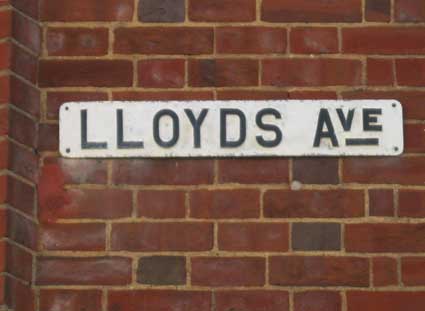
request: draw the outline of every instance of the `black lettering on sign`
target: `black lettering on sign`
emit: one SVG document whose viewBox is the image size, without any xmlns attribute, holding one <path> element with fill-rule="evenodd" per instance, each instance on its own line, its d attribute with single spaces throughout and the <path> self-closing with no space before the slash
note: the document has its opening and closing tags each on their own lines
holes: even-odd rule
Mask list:
<svg viewBox="0 0 425 311">
<path fill-rule="evenodd" d="M 268 109 L 263 109 L 258 112 L 256 116 L 256 123 L 259 128 L 266 131 L 273 131 L 275 134 L 275 138 L 272 140 L 266 140 L 260 135 L 256 136 L 256 139 L 259 145 L 268 148 L 274 147 L 280 144 L 282 140 L 282 133 L 279 127 L 275 125 L 271 124 L 265 124 L 262 120 L 264 116 L 268 115 L 272 115 L 277 119 L 281 119 L 281 113 L 275 109 L 271 108 L 266 108 Z"/>
<path fill-rule="evenodd" d="M 201 146 L 201 129 L 202 123 L 203 123 L 208 112 L 208 109 L 202 109 L 202 110 L 197 119 L 195 117 L 192 110 L 190 109 L 184 109 L 185 112 L 190 121 L 193 128 L 194 142 L 194 147 L 196 148 L 200 148 Z"/>
<path fill-rule="evenodd" d="M 382 131 L 382 125 L 378 124 L 377 125 L 378 120 L 377 117 L 378 115 L 382 115 L 382 109 L 370 108 L 366 109 L 363 109 L 363 127 L 364 131 Z"/>
<path fill-rule="evenodd" d="M 227 148 L 232 147 L 238 147 L 242 145 L 245 141 L 246 137 L 246 118 L 242 111 L 238 109 L 220 109 L 220 143 L 221 147 Z M 239 118 L 239 138 L 234 141 L 229 141 L 227 137 L 227 116 L 234 115 Z"/>
<path fill-rule="evenodd" d="M 347 116 L 344 115 L 343 109 L 339 108 L 336 110 L 340 121 L 344 131 L 350 131 L 352 126 L 352 123 L 354 115 L 354 109 L 350 109 Z"/>
<path fill-rule="evenodd" d="M 124 141 L 124 133 L 123 116 L 123 110 L 118 108 L 117 113 L 117 145 L 118 149 L 134 149 L 143 148 L 145 144 L 141 141 Z"/>
<path fill-rule="evenodd" d="M 173 111 L 168 109 L 165 109 L 158 111 L 154 117 L 153 124 L 153 134 L 155 142 L 160 146 L 165 148 L 169 148 L 175 145 L 177 142 L 179 138 L 179 120 L 177 114 Z M 160 121 L 162 117 L 167 116 L 172 119 L 173 127 L 172 136 L 170 140 L 168 141 L 164 141 L 160 136 Z"/>
<path fill-rule="evenodd" d="M 87 111 L 88 110 L 84 109 L 80 111 L 81 121 L 81 148 L 84 149 L 107 149 L 107 143 L 105 142 L 89 142 L 88 140 L 87 127 L 88 129 L 87 120 Z"/>
<path fill-rule="evenodd" d="M 328 110 L 324 108 L 322 108 L 319 113 L 318 122 L 313 145 L 315 147 L 319 147 L 320 145 L 321 140 L 325 138 L 330 139 L 332 143 L 332 145 L 338 147 L 339 145 L 330 116 Z M 324 129 L 325 125 L 327 130 Z"/>
</svg>

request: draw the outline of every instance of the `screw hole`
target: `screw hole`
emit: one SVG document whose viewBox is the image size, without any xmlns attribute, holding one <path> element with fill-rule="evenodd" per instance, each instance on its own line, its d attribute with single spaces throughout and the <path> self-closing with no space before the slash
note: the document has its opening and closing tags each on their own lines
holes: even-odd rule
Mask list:
<svg viewBox="0 0 425 311">
<path fill-rule="evenodd" d="M 70 153 L 71 149 L 70 151 L 70 148 L 66 148 L 66 153 Z"/>
<path fill-rule="evenodd" d="M 394 104 L 393 102 L 392 107 L 395 108 L 396 106 L 395 102 Z"/>
<path fill-rule="evenodd" d="M 400 149 L 398 147 L 394 147 L 394 151 L 398 152 L 397 151 Z"/>
<path fill-rule="evenodd" d="M 68 105 L 67 107 L 66 105 L 65 110 L 68 111 L 69 109 Z"/>
</svg>

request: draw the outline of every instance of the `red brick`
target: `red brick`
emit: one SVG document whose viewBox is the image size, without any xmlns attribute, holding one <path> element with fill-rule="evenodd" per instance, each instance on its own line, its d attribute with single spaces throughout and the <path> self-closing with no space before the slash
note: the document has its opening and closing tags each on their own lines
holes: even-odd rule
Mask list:
<svg viewBox="0 0 425 311">
<path fill-rule="evenodd" d="M 228 160 L 219 160 L 218 178 L 220 183 L 241 183 L 245 184 L 260 183 L 287 183 L 289 179 L 289 165 L 287 159 L 228 159 Z"/>
<path fill-rule="evenodd" d="M 160 160 L 147 159 L 143 160 L 115 160 L 113 163 L 112 179 L 114 184 L 123 184 L 170 185 L 210 184 L 213 180 L 213 161 L 209 160 L 180 160 L 166 159 Z"/>
<path fill-rule="evenodd" d="M 11 36 L 11 35 L 12 15 L 10 10 L 2 10 L 4 11 L 0 11 L 0 39 L 5 38 Z"/>
<path fill-rule="evenodd" d="M 68 311 L 78 311 L 85 310 L 98 311 L 102 309 L 102 292 L 99 290 L 77 290 L 55 289 L 44 289 L 40 291 L 40 309 L 46 311 L 54 311 L 61 310 L 65 304 Z"/>
<path fill-rule="evenodd" d="M 311 184 L 339 184 L 338 167 L 338 160 L 331 158 L 316 158 L 314 159 L 294 159 L 292 168 L 293 172 L 293 179 L 298 181 L 302 183 Z"/>
<path fill-rule="evenodd" d="M 21 215 L 14 211 L 9 210 L 7 214 L 7 237 L 16 243 L 26 247 L 27 248 L 34 250 L 37 248 L 38 227 L 34 220 L 28 218 Z"/>
<path fill-rule="evenodd" d="M 59 148 L 59 125 L 57 124 L 53 124 L 41 123 L 39 124 L 38 133 L 39 138 L 38 141 L 38 150 L 41 151 L 57 151 Z"/>
<path fill-rule="evenodd" d="M 178 100 L 211 100 L 215 97 L 211 91 L 176 91 L 146 92 L 113 92 L 113 100 L 155 100 L 159 101 Z"/>
<path fill-rule="evenodd" d="M 88 223 L 82 223 L 80 224 L 51 224 L 42 226 L 40 234 L 40 245 L 45 250 L 60 250 L 83 251 L 96 251 L 105 250 L 106 233 L 104 224 Z"/>
<path fill-rule="evenodd" d="M 372 252 L 376 253 L 381 252 L 396 252 L 400 253 L 407 252 L 424 252 L 425 248 L 425 239 L 417 239 L 425 233 L 425 224 L 398 224 L 368 223 L 365 224 L 347 224 L 345 228 L 345 247 L 348 252 Z"/>
<path fill-rule="evenodd" d="M 12 38 L 22 45 L 29 49 L 35 53 L 40 53 L 41 49 L 41 29 L 39 25 L 35 22 L 24 15 L 19 13 L 15 11 L 12 17 Z"/>
<path fill-rule="evenodd" d="M 294 295 L 294 311 L 312 311 L 317 310 L 336 311 L 340 311 L 342 303 L 340 293 L 333 291 L 325 291 L 321 290 L 319 291 L 312 291 L 296 292 Z"/>
<path fill-rule="evenodd" d="M 0 78 L 0 104 L 9 102 L 10 98 L 10 80 L 9 76 L 3 76 L 1 77 Z"/>
<path fill-rule="evenodd" d="M 359 22 L 362 18 L 362 4 L 361 0 L 347 0 L 343 1 L 337 0 L 318 0 L 314 1 L 304 0 L 288 0 L 284 1 L 276 0 L 264 0 L 262 3 L 262 20 L 269 22 Z"/>
<path fill-rule="evenodd" d="M 364 196 L 362 191 L 352 190 L 302 190 L 298 191 L 284 190 L 270 190 L 265 193 L 264 198 L 264 213 L 265 217 L 278 218 L 298 218 L 302 217 L 325 218 L 335 218 L 360 217 L 364 215 Z"/>
<path fill-rule="evenodd" d="M 29 311 L 35 310 L 35 302 L 34 291 L 31 286 L 21 282 L 20 280 L 14 279 L 10 277 L 7 277 L 6 282 L 6 302 L 7 306 L 17 311 L 24 311 L 31 310 Z"/>
<path fill-rule="evenodd" d="M 384 59 L 368 58 L 367 61 L 367 81 L 368 85 L 374 86 L 378 86 L 393 85 L 394 83 L 393 65 L 393 61 L 388 59 Z"/>
<path fill-rule="evenodd" d="M 220 100 L 271 100 L 288 99 L 288 91 L 268 91 L 238 90 L 228 90 L 222 91 L 218 90 L 217 93 L 217 99 Z M 237 163 L 237 160 L 232 162 Z"/>
<path fill-rule="evenodd" d="M 367 54 L 425 54 L 425 43 L 423 43 L 424 33 L 425 28 L 417 27 L 360 27 L 356 28 L 342 28 L 342 49 L 344 53 Z"/>
<path fill-rule="evenodd" d="M 107 180 L 107 168 L 106 161 L 101 160 L 85 159 L 76 159 L 54 158 L 45 158 L 45 165 L 48 164 L 57 165 L 63 175 L 64 182 L 68 184 L 105 184 Z"/>
<path fill-rule="evenodd" d="M 353 257 L 319 256 L 283 256 L 285 257 L 272 256 L 269 260 L 269 270 L 270 284 L 284 286 L 346 286 L 367 287 L 369 284 L 369 264 L 367 258 Z"/>
<path fill-rule="evenodd" d="M 58 206 L 54 212 L 57 218 L 87 218 L 110 219 L 122 218 L 131 216 L 132 206 L 132 194 L 130 190 L 112 189 L 69 189 L 68 192 L 70 202 L 62 206 Z"/>
<path fill-rule="evenodd" d="M 260 213 L 260 194 L 258 190 L 240 189 L 242 190 L 216 190 L 212 191 L 206 190 L 202 190 L 192 191 L 189 198 L 190 202 L 190 216 L 196 218 L 215 218 L 219 219 L 238 218 L 258 218 Z"/>
<path fill-rule="evenodd" d="M 180 88 L 184 86 L 185 78 L 185 61 L 182 59 L 159 59 L 157 60 L 143 60 L 139 62 L 138 66 L 138 70 L 139 86 L 143 87 L 152 88 Z"/>
<path fill-rule="evenodd" d="M 97 56 L 106 55 L 108 51 L 108 29 L 106 28 L 48 28 L 47 32 L 46 43 L 48 54 L 52 56 Z"/>
<path fill-rule="evenodd" d="M 289 243 L 289 228 L 288 224 L 267 223 L 221 223 L 218 228 L 218 246 L 220 250 L 231 251 L 256 251 L 273 252 L 288 251 Z"/>
<path fill-rule="evenodd" d="M 262 286 L 265 282 L 265 262 L 264 258 L 256 257 L 196 257 L 191 259 L 191 264 L 192 268 L 191 273 L 191 277 L 192 285 L 217 287 L 224 286 Z"/>
<path fill-rule="evenodd" d="M 46 113 L 47 118 L 57 120 L 59 117 L 59 109 L 62 104 L 66 102 L 79 101 L 104 101 L 108 99 L 108 95 L 106 93 L 98 92 L 47 92 Z"/>
<path fill-rule="evenodd" d="M 5 237 L 7 234 L 7 216 L 8 210 L 4 209 L 0 209 L 0 237 Z"/>
<path fill-rule="evenodd" d="M 211 249 L 213 245 L 213 226 L 209 223 L 196 223 L 192 222 L 178 223 L 165 223 L 126 223 L 114 224 L 112 228 L 111 246 L 113 250 L 142 251 L 206 251 Z"/>
<path fill-rule="evenodd" d="M 401 263 L 402 279 L 403 285 L 408 286 L 418 286 L 425 285 L 425 257 L 406 257 L 401 259 Z"/>
<path fill-rule="evenodd" d="M 0 141 L 0 169 L 5 169 L 8 167 L 9 157 L 9 144 L 7 140 L 2 140 L 4 141 Z"/>
<path fill-rule="evenodd" d="M 338 35 L 337 28 L 331 27 L 318 27 L 314 28 L 310 27 L 297 27 L 291 29 L 290 35 L 291 45 L 291 52 L 298 54 L 306 54 L 329 53 L 338 53 Z"/>
<path fill-rule="evenodd" d="M 395 99 L 401 102 L 403 106 L 403 112 L 404 118 L 409 119 L 425 119 L 425 102 L 424 98 L 425 96 L 425 92 L 419 91 L 364 91 L 361 90 L 357 91 L 342 92 L 342 97 L 345 99 Z"/>
<path fill-rule="evenodd" d="M 131 21 L 133 16 L 134 4 L 133 0 L 64 0 L 59 2 L 55 0 L 41 0 L 41 20 L 46 21 L 77 22 L 75 21 L 102 21 L 106 22 L 111 21 Z"/>
<path fill-rule="evenodd" d="M 7 187 L 8 191 L 7 199 L 7 203 L 14 208 L 28 215 L 34 215 L 35 188 L 13 177 L 8 177 L 8 183 Z"/>
<path fill-rule="evenodd" d="M 155 28 L 151 27 L 145 28 L 119 28 L 115 30 L 115 37 L 114 52 L 117 54 L 180 54 L 188 55 L 208 54 L 213 52 L 213 29 L 205 27 L 159 27 Z"/>
<path fill-rule="evenodd" d="M 390 216 L 390 217 L 394 216 L 395 211 L 394 208 L 394 203 L 393 190 L 377 189 L 369 189 L 369 215 L 372 216 Z"/>
<path fill-rule="evenodd" d="M 2 108 L 4 109 L 0 109 L 0 135 L 3 136 L 8 134 L 9 128 L 9 110 L 6 108 Z"/>
<path fill-rule="evenodd" d="M 425 125 L 421 124 L 405 124 L 404 127 L 405 138 L 404 142 L 405 148 L 405 152 L 412 153 L 424 153 L 425 151 Z"/>
<path fill-rule="evenodd" d="M 38 68 L 38 59 L 32 54 L 14 44 L 12 47 L 11 69 L 14 73 L 28 81 L 35 84 L 38 78 L 37 76 Z"/>
<path fill-rule="evenodd" d="M 35 153 L 30 151 L 27 149 L 22 147 L 15 144 L 9 143 L 9 170 L 20 176 L 25 178 L 33 182 L 36 182 L 38 178 L 38 157 Z M 0 161 L 0 168 L 1 166 L 1 159 Z"/>
<path fill-rule="evenodd" d="M 387 257 L 376 257 L 372 259 L 373 271 L 373 284 L 375 287 L 380 286 L 386 286 L 397 285 L 398 281 L 397 262 L 395 258 Z"/>
<path fill-rule="evenodd" d="M 394 5 L 394 11 L 396 21 L 403 22 L 421 22 L 425 21 L 425 3 L 421 0 L 395 0 Z"/>
<path fill-rule="evenodd" d="M 39 16 L 39 2 L 41 1 L 25 0 L 12 0 L 9 2 L 13 2 L 13 7 L 19 11 L 37 20 L 38 20 Z M 0 4 L 1 2 L 3 0 L 0 0 Z M 6 2 L 9 0 L 5 0 Z"/>
<path fill-rule="evenodd" d="M 263 61 L 263 68 L 262 81 L 263 85 L 276 86 L 284 87 L 285 86 L 328 86 L 347 85 L 351 86 L 361 84 L 361 79 L 362 65 L 360 61 L 351 59 L 328 59 L 323 58 L 319 59 L 269 59 Z"/>
<path fill-rule="evenodd" d="M 138 193 L 138 199 L 137 214 L 139 217 L 156 218 L 184 218 L 186 213 L 185 200 L 185 191 L 178 191 L 170 190 L 172 191 L 162 190 L 143 190 Z"/>
<path fill-rule="evenodd" d="M 87 258 L 69 257 L 39 257 L 37 261 L 36 285 L 128 285 L 131 281 L 131 258 L 119 257 L 91 257 Z M 78 273 L 69 273 L 72 271 L 78 271 Z"/>
<path fill-rule="evenodd" d="M 33 256 L 27 251 L 22 248 L 10 243 L 7 244 L 6 266 L 7 272 L 11 275 L 27 282 L 31 282 L 32 278 L 32 268 Z"/>
<path fill-rule="evenodd" d="M 399 202 L 398 213 L 400 217 L 418 217 L 420 218 L 425 217 L 425 191 L 415 190 L 399 190 Z"/>
<path fill-rule="evenodd" d="M 391 18 L 391 0 L 366 0 L 365 7 L 365 20 L 371 22 L 389 22 Z"/>
<path fill-rule="evenodd" d="M 231 291 L 226 290 L 224 291 L 219 291 L 215 292 L 216 309 L 217 311 L 240 310 L 256 310 L 279 311 L 289 311 L 289 297 L 288 292 L 282 291 L 260 290 L 251 290 L 249 291 L 245 290 Z"/>
<path fill-rule="evenodd" d="M 212 301 L 211 300 L 211 293 L 206 291 L 168 290 L 110 290 L 108 294 L 108 311 L 138 311 L 142 305 L 144 311 L 180 310 L 182 307 L 186 311 L 207 311 L 211 310 Z"/>
<path fill-rule="evenodd" d="M 0 175 L 0 205 L 6 203 L 7 196 L 8 192 L 8 179 L 6 175 Z M 1 259 L 1 255 L 0 257 Z"/>
<path fill-rule="evenodd" d="M 350 158 L 344 160 L 343 171 L 343 176 L 344 182 L 372 183 L 395 184 L 423 184 L 425 181 L 425 158 L 421 157 L 394 157 L 390 158 Z"/>
<path fill-rule="evenodd" d="M 189 0 L 189 18 L 191 21 L 208 22 L 243 22 L 254 21 L 256 16 L 256 0 Z"/>
<path fill-rule="evenodd" d="M 219 87 L 254 86 L 258 85 L 258 75 L 259 65 L 257 60 L 251 59 L 198 59 L 189 61 L 189 85 L 193 87 Z"/>
<path fill-rule="evenodd" d="M 0 71 L 2 70 L 6 70 L 10 68 L 11 58 L 11 47 L 9 42 L 3 42 L 1 43 L 0 44 Z"/>
<path fill-rule="evenodd" d="M 276 53 L 285 53 L 287 42 L 287 31 L 283 28 L 261 27 L 219 27 L 216 31 L 217 52 L 225 54 L 242 54 L 246 53 L 251 54 Z"/>
<path fill-rule="evenodd" d="M 9 136 L 18 142 L 25 145 L 29 147 L 36 147 L 37 135 L 37 125 L 34 120 L 21 113 L 14 109 L 9 109 L 9 123 L 14 125 L 9 128 Z"/>
<path fill-rule="evenodd" d="M 133 74 L 133 66 L 131 61 L 123 60 L 42 60 L 40 63 L 40 86 L 45 87 L 67 87 L 78 86 L 82 87 L 86 86 L 105 87 L 119 87 L 132 86 Z"/>
<path fill-rule="evenodd" d="M 289 95 L 288 99 L 307 100 L 311 99 L 315 100 L 320 99 L 337 99 L 337 95 L 336 92 L 332 91 L 292 91 L 287 95 Z"/>
<path fill-rule="evenodd" d="M 10 80 L 10 88 L 11 96 L 10 100 L 13 105 L 35 117 L 37 119 L 39 118 L 40 110 L 40 91 L 34 86 L 30 84 L 24 82 L 17 78 L 12 76 Z"/>
<path fill-rule="evenodd" d="M 399 85 L 406 86 L 425 86 L 425 59 L 418 59 L 406 58 L 404 59 L 396 59 L 396 71 L 397 81 Z"/>
<path fill-rule="evenodd" d="M 347 311 L 356 311 L 360 310 L 365 311 L 374 311 L 378 310 L 395 311 L 401 311 L 405 310 L 414 311 L 422 311 L 425 307 L 425 292 L 405 292 L 387 291 L 383 292 L 359 291 L 347 291 Z"/>
</svg>

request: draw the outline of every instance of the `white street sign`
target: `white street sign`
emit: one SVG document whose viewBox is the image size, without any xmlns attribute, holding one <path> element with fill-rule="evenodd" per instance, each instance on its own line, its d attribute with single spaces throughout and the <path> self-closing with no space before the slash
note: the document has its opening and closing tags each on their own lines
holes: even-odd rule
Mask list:
<svg viewBox="0 0 425 311">
<path fill-rule="evenodd" d="M 402 107 L 400 103 L 394 100 L 355 100 L 351 101 L 333 100 L 308 100 L 304 101 L 290 100 L 282 101 L 180 101 L 158 102 L 74 102 L 62 104 L 60 111 L 60 151 L 63 156 L 76 158 L 137 157 L 237 157 L 260 156 L 378 156 L 392 156 L 401 154 L 403 150 L 403 128 Z"/>
</svg>

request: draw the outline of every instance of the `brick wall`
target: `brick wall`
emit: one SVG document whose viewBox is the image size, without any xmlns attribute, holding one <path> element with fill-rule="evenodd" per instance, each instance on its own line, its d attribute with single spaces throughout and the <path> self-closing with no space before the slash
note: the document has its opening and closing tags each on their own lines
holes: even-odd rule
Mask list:
<svg viewBox="0 0 425 311">
<path fill-rule="evenodd" d="M 11 4 L 0 1 L 0 55 L 0 67 L 0 119 L 11 126 L 1 126 L 0 197 L 2 222 L 7 218 L 8 228 L 0 253 L 7 254 L 3 277 L 7 277 L 6 304 L 17 311 L 85 310 L 90 311 L 235 310 L 268 311 L 419 311 L 425 309 L 425 16 L 424 0 L 39 0 L 16 0 Z M 376 158 L 173 159 L 73 160 L 61 158 L 58 152 L 58 108 L 63 102 L 85 100 L 291 99 L 335 99 L 384 98 L 399 99 L 403 105 L 405 118 L 405 152 L 402 157 Z"/>
</svg>

